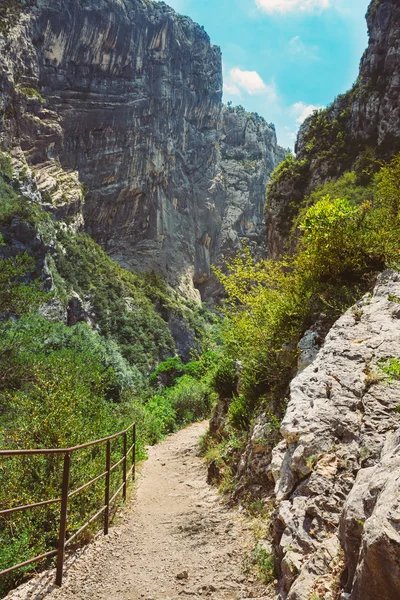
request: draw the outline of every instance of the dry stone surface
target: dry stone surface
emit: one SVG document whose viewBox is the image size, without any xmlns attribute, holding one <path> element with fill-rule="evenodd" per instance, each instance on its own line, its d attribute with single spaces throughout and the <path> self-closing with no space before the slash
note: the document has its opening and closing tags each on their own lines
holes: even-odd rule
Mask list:
<svg viewBox="0 0 400 600">
<path fill-rule="evenodd" d="M 288 408 L 281 429 L 284 440 L 274 449 L 271 468 L 275 481 L 275 495 L 278 505 L 278 514 L 275 526 L 276 548 L 281 559 L 282 579 L 281 597 L 290 600 L 308 600 L 321 576 L 334 570 L 341 558 L 338 530 L 340 524 L 348 571 L 345 598 L 352 600 L 390 600 L 400 598 L 398 501 L 400 490 L 399 429 L 400 382 L 380 379 L 380 361 L 400 356 L 400 312 L 397 300 L 400 296 L 400 273 L 388 271 L 380 276 L 372 296 L 368 295 L 339 319 L 329 333 L 314 362 L 293 380 Z M 324 591 L 326 600 L 335 598 L 328 587 Z"/>
</svg>

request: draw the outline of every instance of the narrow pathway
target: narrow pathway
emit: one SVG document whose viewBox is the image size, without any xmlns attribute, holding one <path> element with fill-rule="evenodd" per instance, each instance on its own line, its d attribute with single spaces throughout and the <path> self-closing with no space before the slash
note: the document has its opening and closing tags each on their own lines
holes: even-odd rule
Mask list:
<svg viewBox="0 0 400 600">
<path fill-rule="evenodd" d="M 236 512 L 226 508 L 214 489 L 206 484 L 206 470 L 202 460 L 197 456 L 199 439 L 206 429 L 207 423 L 198 423 L 176 433 L 149 450 L 149 458 L 142 467 L 135 496 L 122 513 L 122 522 L 111 529 L 108 537 L 100 536 L 90 545 L 68 566 L 63 588 L 59 589 L 47 585 L 23 595 L 11 597 L 35 600 L 44 597 L 48 600 L 178 600 L 182 598 L 211 598 L 215 600 L 238 600 L 248 598 L 269 598 L 263 586 L 243 574 L 244 557 L 250 541 L 250 534 Z"/>
</svg>

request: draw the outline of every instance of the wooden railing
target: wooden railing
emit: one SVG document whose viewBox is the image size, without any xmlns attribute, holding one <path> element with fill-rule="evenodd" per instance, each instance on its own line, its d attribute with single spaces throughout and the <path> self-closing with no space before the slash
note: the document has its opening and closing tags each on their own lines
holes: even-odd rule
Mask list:
<svg viewBox="0 0 400 600">
<path fill-rule="evenodd" d="M 81 445 L 65 449 L 4 450 L 0 450 L 0 457 L 12 457 L 26 455 L 52 455 L 56 454 L 64 456 L 63 469 L 63 475 L 60 498 L 47 500 L 27 505 L 19 506 L 0 511 L 0 517 L 20 511 L 24 511 L 57 503 L 61 504 L 59 524 L 58 547 L 55 549 L 13 566 L 0 572 L 0 577 L 20 568 L 53 556 L 57 555 L 56 582 L 58 586 L 62 585 L 65 549 L 74 540 L 93 522 L 104 513 L 104 534 L 108 534 L 110 513 L 110 507 L 122 490 L 122 497 L 126 501 L 128 475 L 132 475 L 133 480 L 135 479 L 136 449 L 136 424 L 132 423 L 127 429 L 111 436 Z M 104 497 L 104 503 L 100 510 L 95 514 L 77 531 L 66 540 L 68 504 L 69 500 L 102 478 L 105 478 Z M 69 486 L 71 463 L 71 457 L 77 451 L 105 443 L 105 471 L 75 490 L 70 491 Z M 111 441 L 122 436 L 123 438 L 123 457 L 116 463 L 111 466 Z M 122 483 L 110 499 L 110 488 L 111 474 L 121 463 L 123 468 Z M 132 464 L 128 470 L 127 464 L 128 456 L 132 451 Z M 128 432 L 132 433 L 131 444 L 128 450 Z"/>
</svg>

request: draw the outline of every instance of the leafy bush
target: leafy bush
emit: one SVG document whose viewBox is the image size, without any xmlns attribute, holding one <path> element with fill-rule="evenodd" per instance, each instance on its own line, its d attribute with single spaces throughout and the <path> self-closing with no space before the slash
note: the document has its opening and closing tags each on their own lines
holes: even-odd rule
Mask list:
<svg viewBox="0 0 400 600">
<path fill-rule="evenodd" d="M 22 220 L 34 226 L 50 222 L 50 216 L 38 205 L 19 195 L 9 183 L 7 183 L 1 175 L 1 165 L 0 167 L 0 224 L 6 225 L 11 223 L 12 219 L 17 216 Z"/>
<path fill-rule="evenodd" d="M 158 384 L 164 387 L 171 387 L 175 383 L 176 379 L 184 374 L 184 366 L 179 356 L 174 356 L 164 361 L 159 364 L 154 372 L 150 375 L 149 379 L 149 383 L 154 384 Z"/>
<path fill-rule="evenodd" d="M 177 428 L 176 416 L 176 412 L 172 405 L 171 401 L 165 396 L 159 395 L 151 398 L 145 405 L 145 409 L 153 418 L 152 420 L 154 424 L 157 423 L 157 428 L 154 429 L 152 443 L 154 443 L 160 439 L 166 434 L 171 433 Z"/>
<path fill-rule="evenodd" d="M 228 390 L 233 398 L 229 411 L 229 425 L 241 431 L 249 428 L 255 410 L 262 405 L 265 412 L 269 412 L 279 420 L 282 415 L 287 387 L 296 370 L 297 360 L 297 345 L 307 327 L 321 317 L 326 328 L 363 293 L 370 288 L 378 271 L 388 266 L 400 267 L 400 155 L 380 170 L 372 182 L 365 187 L 359 186 L 355 174 L 348 174 L 339 180 L 317 189 L 307 201 L 312 205 L 304 206 L 299 226 L 302 236 L 295 255 L 278 261 L 268 260 L 254 263 L 248 249 L 227 264 L 226 274 L 217 268 L 216 272 L 228 295 L 224 310 L 226 320 L 222 331 L 224 354 L 217 367 L 215 378 L 223 374 L 222 380 L 226 385 L 217 386 L 220 395 L 225 396 Z M 232 370 L 225 375 L 226 364 L 232 366 L 239 363 L 237 384 L 232 385 Z"/>
<path fill-rule="evenodd" d="M 166 396 L 174 410 L 176 414 L 176 420 L 179 425 L 183 425 L 207 417 L 211 408 L 213 398 L 209 387 L 206 383 L 199 381 L 188 375 L 185 375 L 178 380 L 175 386 L 166 392 Z"/>
<path fill-rule="evenodd" d="M 0 152 L 0 174 L 7 177 L 10 181 L 13 177 L 13 172 L 12 161 L 11 156 L 3 152 Z"/>
<path fill-rule="evenodd" d="M 230 358 L 222 357 L 218 361 L 218 363 L 212 379 L 212 385 L 215 390 L 221 397 L 232 398 L 237 390 L 238 378 L 236 365 L 235 361 Z"/>
<path fill-rule="evenodd" d="M 309 161 L 305 159 L 300 160 L 295 158 L 293 154 L 289 153 L 284 160 L 273 172 L 269 186 L 269 189 L 273 189 L 280 182 L 289 178 L 296 183 L 304 180 L 308 173 Z"/>
<path fill-rule="evenodd" d="M 38 307 L 51 298 L 52 294 L 45 293 L 40 291 L 41 282 L 38 280 L 33 281 L 29 286 L 23 281 L 30 278 L 35 269 L 35 261 L 25 253 L 14 258 L 0 259 L 0 314 L 18 316 L 26 313 Z"/>
<path fill-rule="evenodd" d="M 264 548 L 258 543 L 254 550 L 253 555 L 253 559 L 258 569 L 259 575 L 263 582 L 267 584 L 273 582 L 275 573 L 275 561 L 273 555 Z"/>
</svg>

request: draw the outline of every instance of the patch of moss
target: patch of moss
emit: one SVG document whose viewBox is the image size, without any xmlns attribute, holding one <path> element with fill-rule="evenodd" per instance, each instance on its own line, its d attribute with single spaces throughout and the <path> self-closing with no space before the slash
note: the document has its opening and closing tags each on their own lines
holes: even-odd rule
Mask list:
<svg viewBox="0 0 400 600">
<path fill-rule="evenodd" d="M 46 101 L 45 100 L 39 92 L 35 88 L 29 87 L 18 87 L 18 90 L 23 93 L 26 97 L 31 98 L 35 98 L 39 100 L 39 101 L 43 103 Z"/>
<path fill-rule="evenodd" d="M 11 180 L 13 177 L 13 170 L 11 157 L 8 153 L 0 152 L 0 174 L 6 177 Z"/>
</svg>

